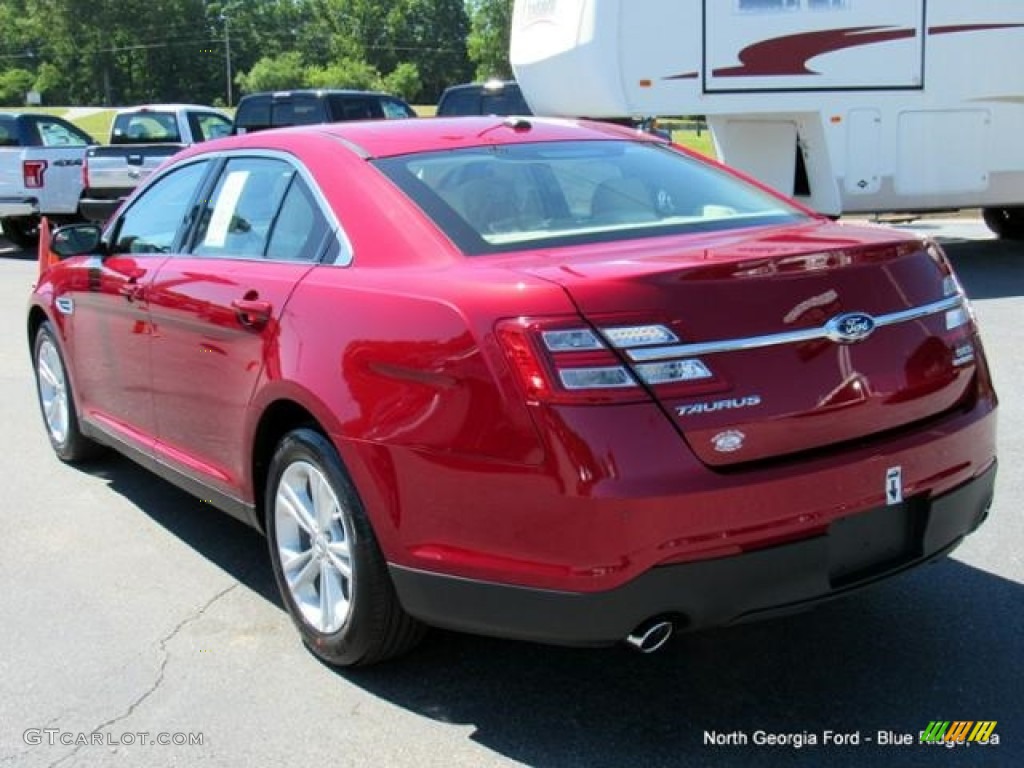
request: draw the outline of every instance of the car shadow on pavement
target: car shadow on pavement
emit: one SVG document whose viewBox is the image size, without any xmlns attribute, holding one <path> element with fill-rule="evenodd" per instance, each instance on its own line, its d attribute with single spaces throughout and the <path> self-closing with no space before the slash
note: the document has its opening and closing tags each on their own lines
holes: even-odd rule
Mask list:
<svg viewBox="0 0 1024 768">
<path fill-rule="evenodd" d="M 101 458 L 82 465 L 81 470 L 105 480 L 112 490 L 129 500 L 151 519 L 242 584 L 284 610 L 272 572 L 265 539 L 258 531 L 165 481 L 126 458 L 110 453 Z"/>
<path fill-rule="evenodd" d="M 15 246 L 4 239 L 0 236 L 0 258 L 5 258 L 28 261 L 37 259 L 37 253 L 31 249 L 20 249 Z"/>
<path fill-rule="evenodd" d="M 915 743 L 931 720 L 997 720 L 1001 745 L 967 747 L 971 765 L 1018 765 L 1024 716 L 1017 664 L 1024 653 L 1024 586 L 948 559 L 868 591 L 797 616 L 676 638 L 660 653 L 645 657 L 627 649 L 572 650 L 435 632 L 414 654 L 383 667 L 338 672 L 347 680 L 405 709 L 441 721 L 474 726 L 473 740 L 499 754 L 528 765 L 559 768 L 607 766 L 862 765 L 873 759 L 886 766 L 919 766 L 935 747 Z M 815 735 L 818 745 L 774 747 L 754 745 L 757 733 Z M 877 746 L 879 730 L 913 736 L 910 746 Z M 825 731 L 859 735 L 860 745 L 824 745 Z M 747 746 L 714 746 L 704 742 L 713 731 L 725 738 L 746 739 Z"/>
<path fill-rule="evenodd" d="M 1024 241 L 992 240 L 978 241 L 952 240 L 942 242 L 942 246 L 951 260 L 963 286 L 971 299 L 977 300 L 1024 296 Z"/>
</svg>

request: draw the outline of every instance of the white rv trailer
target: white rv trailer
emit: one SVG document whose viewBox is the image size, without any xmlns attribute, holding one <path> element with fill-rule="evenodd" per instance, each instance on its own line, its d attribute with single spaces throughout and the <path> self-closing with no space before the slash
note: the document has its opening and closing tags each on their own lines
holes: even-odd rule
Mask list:
<svg viewBox="0 0 1024 768">
<path fill-rule="evenodd" d="M 1024 0 L 627 0 L 515 0 L 510 59 L 528 103 L 536 114 L 611 117 L 707 115 L 719 158 L 825 213 L 919 211 L 983 207 L 990 226 L 1005 237 L 1024 237 Z"/>
</svg>

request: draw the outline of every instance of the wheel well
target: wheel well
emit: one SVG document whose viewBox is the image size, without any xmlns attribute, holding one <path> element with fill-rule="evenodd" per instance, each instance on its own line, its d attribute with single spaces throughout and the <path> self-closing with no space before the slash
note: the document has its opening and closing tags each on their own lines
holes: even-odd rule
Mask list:
<svg viewBox="0 0 1024 768">
<path fill-rule="evenodd" d="M 32 307 L 29 314 L 28 323 L 28 342 L 31 355 L 36 335 L 40 327 L 47 319 L 46 313 L 38 307 Z"/>
<path fill-rule="evenodd" d="M 262 531 L 265 527 L 264 493 L 269 465 L 278 444 L 285 434 L 295 429 L 306 427 L 327 434 L 311 413 L 293 401 L 282 400 L 272 403 L 262 415 L 255 434 L 252 456 L 252 471 L 253 493 L 257 515 L 257 523 Z"/>
</svg>

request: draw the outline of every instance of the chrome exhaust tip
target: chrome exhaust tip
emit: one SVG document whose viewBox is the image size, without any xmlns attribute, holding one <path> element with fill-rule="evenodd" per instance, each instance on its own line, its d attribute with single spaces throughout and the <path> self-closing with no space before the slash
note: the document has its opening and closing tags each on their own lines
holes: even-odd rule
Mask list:
<svg viewBox="0 0 1024 768">
<path fill-rule="evenodd" d="M 644 654 L 651 654 L 662 648 L 674 634 L 674 624 L 670 621 L 659 619 L 653 619 L 639 625 L 625 640 L 626 644 L 637 651 Z"/>
</svg>

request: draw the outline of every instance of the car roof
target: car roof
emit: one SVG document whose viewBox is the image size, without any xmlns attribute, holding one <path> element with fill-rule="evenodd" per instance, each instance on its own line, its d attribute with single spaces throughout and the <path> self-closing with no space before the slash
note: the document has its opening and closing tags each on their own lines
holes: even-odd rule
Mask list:
<svg viewBox="0 0 1024 768">
<path fill-rule="evenodd" d="M 494 79 L 490 80 L 453 85 L 446 88 L 444 92 L 475 91 L 495 91 L 507 88 L 518 87 L 518 82 L 514 80 L 499 80 Z"/>
<path fill-rule="evenodd" d="M 181 110 L 202 111 L 220 114 L 223 114 L 222 110 L 208 105 L 204 105 L 181 103 L 151 103 L 121 108 L 117 110 L 117 114 L 123 114 L 147 111 L 174 111 Z"/>
<path fill-rule="evenodd" d="M 268 130 L 205 143 L 208 148 L 246 147 L 291 150 L 297 146 L 296 136 L 321 137 L 342 142 L 364 157 L 380 158 L 423 152 L 509 144 L 517 144 L 550 141 L 576 141 L 621 138 L 639 141 L 662 141 L 627 128 L 603 123 L 579 120 L 529 117 L 464 116 L 449 118 L 424 118 L 404 120 L 375 120 L 316 124 Z"/>
<path fill-rule="evenodd" d="M 252 99 L 258 97 L 285 97 L 293 95 L 316 95 L 385 96 L 392 98 L 399 98 L 391 94 L 379 91 L 360 90 L 356 89 L 324 88 L 319 89 L 289 89 L 274 91 L 266 91 L 249 94 L 241 98 L 246 99 Z"/>
</svg>

